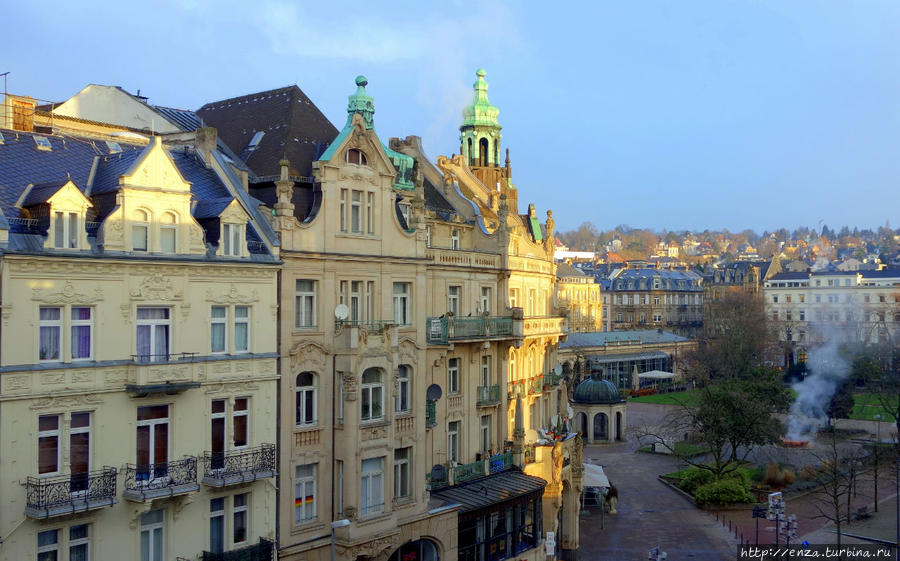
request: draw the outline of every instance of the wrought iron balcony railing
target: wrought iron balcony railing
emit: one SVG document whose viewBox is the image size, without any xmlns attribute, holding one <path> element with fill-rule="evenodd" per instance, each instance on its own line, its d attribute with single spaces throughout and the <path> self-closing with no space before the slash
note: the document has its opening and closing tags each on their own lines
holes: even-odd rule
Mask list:
<svg viewBox="0 0 900 561">
<path fill-rule="evenodd" d="M 538 376 L 528 381 L 527 387 L 529 394 L 537 394 L 542 392 L 543 388 L 543 376 Z"/>
<path fill-rule="evenodd" d="M 197 481 L 197 458 L 188 456 L 180 460 L 151 464 L 140 465 L 130 464 L 126 466 L 124 498 L 131 500 L 141 502 L 154 499 L 190 493 L 199 490 L 199 485 Z"/>
<path fill-rule="evenodd" d="M 436 418 L 436 408 L 435 401 L 428 400 L 426 403 L 426 427 L 429 428 L 436 426 L 437 423 Z"/>
<path fill-rule="evenodd" d="M 69 475 L 50 477 L 28 477 L 26 483 L 26 501 L 25 514 L 31 518 L 42 519 L 81 512 L 116 504 L 116 484 L 117 470 L 112 467 L 105 467 L 99 470 Z"/>
<path fill-rule="evenodd" d="M 241 548 L 219 553 L 215 553 L 204 551 L 201 557 L 201 561 L 272 561 L 274 552 L 274 542 L 260 537 L 258 544 L 249 545 Z"/>
<path fill-rule="evenodd" d="M 543 375 L 543 388 L 549 388 L 559 386 L 562 376 L 552 373 Z"/>
<path fill-rule="evenodd" d="M 214 487 L 220 487 L 249 482 L 276 475 L 276 453 L 274 444 L 263 444 L 257 447 L 221 452 L 205 452 L 203 458 L 204 474 L 202 483 Z"/>
<path fill-rule="evenodd" d="M 452 317 L 428 318 L 427 329 L 428 344 L 446 344 L 452 341 L 488 339 L 493 338 L 509 338 L 514 336 L 513 323 L 512 317 L 487 316 L 475 316 L 471 317 Z"/>
<path fill-rule="evenodd" d="M 485 476 L 485 465 L 484 461 L 477 461 L 472 463 L 454 467 L 454 482 L 459 483 Z"/>
<path fill-rule="evenodd" d="M 505 453 L 491 456 L 489 460 L 490 464 L 490 473 L 497 473 L 513 466 L 513 456 L 512 452 L 507 452 Z"/>
<path fill-rule="evenodd" d="M 500 385 L 491 385 L 489 386 L 481 386 L 477 387 L 477 403 L 479 406 L 490 405 L 494 405 L 500 403 Z"/>
</svg>

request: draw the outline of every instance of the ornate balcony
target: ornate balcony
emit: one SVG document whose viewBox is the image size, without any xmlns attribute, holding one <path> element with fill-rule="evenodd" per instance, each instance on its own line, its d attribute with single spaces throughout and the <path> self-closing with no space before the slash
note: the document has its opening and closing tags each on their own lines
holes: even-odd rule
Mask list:
<svg viewBox="0 0 900 561">
<path fill-rule="evenodd" d="M 85 473 L 43 478 L 37 477 L 28 477 L 26 483 L 26 501 L 25 514 L 31 518 L 42 519 L 87 511 L 116 504 L 116 469 L 112 467 L 104 467 L 103 469 Z"/>
<path fill-rule="evenodd" d="M 562 378 L 561 376 L 553 373 L 543 375 L 543 386 L 545 390 L 550 388 L 559 386 Z"/>
<path fill-rule="evenodd" d="M 500 385 L 492 385 L 490 386 L 479 386 L 477 389 L 477 406 L 492 406 L 500 403 Z"/>
<path fill-rule="evenodd" d="M 556 316 L 546 316 L 542 317 L 536 316 L 524 318 L 524 336 L 539 336 L 543 335 L 550 336 L 561 336 L 568 334 L 568 327 L 567 318 Z"/>
<path fill-rule="evenodd" d="M 427 344 L 448 344 L 452 342 L 458 342 L 511 339 L 515 337 L 513 317 L 489 316 L 457 317 L 452 316 L 448 317 L 428 318 L 427 323 Z"/>
<path fill-rule="evenodd" d="M 540 394 L 542 391 L 544 386 L 543 381 L 543 376 L 538 376 L 531 379 L 527 381 L 528 394 Z"/>
<path fill-rule="evenodd" d="M 128 464 L 126 468 L 124 498 L 134 501 L 143 502 L 150 500 L 191 493 L 200 490 L 197 481 L 197 458 L 188 456 L 181 460 L 145 465 Z"/>
<path fill-rule="evenodd" d="M 223 452 L 205 452 L 203 457 L 204 475 L 202 482 L 206 485 L 219 488 L 253 481 L 264 478 L 276 476 L 276 453 L 274 444 L 263 444 L 257 447 Z"/>
<path fill-rule="evenodd" d="M 513 464 L 513 456 L 512 452 L 506 452 L 506 453 L 494 455 L 489 458 L 490 473 L 493 474 L 510 468 Z"/>
<path fill-rule="evenodd" d="M 201 561 L 272 561 L 274 552 L 274 542 L 260 537 L 258 544 L 251 545 L 221 553 L 215 553 L 204 551 L 201 557 Z"/>
<path fill-rule="evenodd" d="M 485 476 L 485 461 L 477 461 L 469 464 L 460 465 L 453 468 L 454 476 L 454 483 L 460 483 Z"/>
</svg>

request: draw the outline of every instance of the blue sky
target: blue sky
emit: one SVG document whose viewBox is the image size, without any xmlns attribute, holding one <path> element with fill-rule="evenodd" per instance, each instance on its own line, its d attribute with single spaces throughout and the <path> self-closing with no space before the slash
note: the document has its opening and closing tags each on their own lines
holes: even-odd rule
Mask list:
<svg viewBox="0 0 900 561">
<path fill-rule="evenodd" d="M 376 127 L 383 138 L 420 134 L 431 157 L 458 151 L 458 126 L 478 67 L 486 68 L 491 102 L 499 107 L 505 147 L 509 147 L 521 201 L 535 202 L 541 214 L 552 207 L 558 229 L 569 230 L 588 220 L 604 230 L 620 224 L 663 230 L 721 228 L 766 230 L 803 225 L 898 226 L 900 152 L 900 2 L 827 0 L 548 2 L 292 2 L 265 0 L 246 2 L 194 0 L 183 2 L 14 3 L 5 7 L 5 25 L 0 72 L 10 71 L 8 91 L 56 101 L 64 100 L 88 83 L 113 84 L 149 96 L 151 103 L 195 109 L 206 102 L 296 83 L 338 127 L 356 75 L 366 74 L 376 105 Z"/>
</svg>

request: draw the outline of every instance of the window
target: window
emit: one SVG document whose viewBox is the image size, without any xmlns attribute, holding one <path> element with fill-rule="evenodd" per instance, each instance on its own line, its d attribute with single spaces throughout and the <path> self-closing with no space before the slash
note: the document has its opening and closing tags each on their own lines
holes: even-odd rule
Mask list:
<svg viewBox="0 0 900 561">
<path fill-rule="evenodd" d="M 137 312 L 137 354 L 139 362 L 148 362 L 167 361 L 169 357 L 170 341 L 170 308 L 146 308 L 138 307 Z"/>
<path fill-rule="evenodd" d="M 362 319 L 361 315 L 362 281 L 350 281 L 350 296 L 349 300 L 350 318 L 353 321 L 358 321 Z"/>
<path fill-rule="evenodd" d="M 518 307 L 519 293 L 519 289 L 510 289 L 509 295 L 510 307 L 513 308 Z"/>
<path fill-rule="evenodd" d="M 90 524 L 80 524 L 69 527 L 69 561 L 89 561 L 90 537 Z"/>
<path fill-rule="evenodd" d="M 379 369 L 373 368 L 369 368 L 362 374 L 361 395 L 361 421 L 371 421 L 383 419 L 383 386 L 382 375 Z"/>
<path fill-rule="evenodd" d="M 140 561 L 164 561 L 165 557 L 164 552 L 164 510 L 156 509 L 141 515 L 141 557 Z"/>
<path fill-rule="evenodd" d="M 348 150 L 346 154 L 346 162 L 349 163 L 359 165 L 367 165 L 367 158 L 365 154 L 361 150 L 353 148 Z"/>
<path fill-rule="evenodd" d="M 491 385 L 491 355 L 486 355 L 481 357 L 481 386 L 487 386 Z"/>
<path fill-rule="evenodd" d="M 460 309 L 460 300 L 461 286 L 448 286 L 448 311 L 454 315 L 459 315 Z"/>
<path fill-rule="evenodd" d="M 799 320 L 801 321 L 805 321 L 805 311 L 803 310 L 799 310 Z"/>
<path fill-rule="evenodd" d="M 176 225 L 177 221 L 174 214 L 168 212 L 161 215 L 159 232 L 160 236 L 160 251 L 164 253 L 173 254 L 176 252 L 177 229 Z"/>
<path fill-rule="evenodd" d="M 375 285 L 374 281 L 366 281 L 366 287 L 365 300 L 366 318 L 373 320 L 377 319 L 375 312 Z"/>
<path fill-rule="evenodd" d="M 72 360 L 90 360 L 92 356 L 92 310 L 90 307 L 71 307 L 71 347 L 70 351 Z"/>
<path fill-rule="evenodd" d="M 662 320 L 662 315 L 660 314 L 654 314 L 653 317 L 653 321 L 657 323 L 661 322 Z"/>
<path fill-rule="evenodd" d="M 69 438 L 69 470 L 71 475 L 70 492 L 86 492 L 89 488 L 88 472 L 90 471 L 91 455 L 91 412 L 73 412 L 70 419 Z"/>
<path fill-rule="evenodd" d="M 316 464 L 307 464 L 295 466 L 295 523 L 299 523 L 315 519 L 317 517 L 315 508 L 316 488 Z"/>
<path fill-rule="evenodd" d="M 659 296 L 654 296 L 653 299 L 653 303 L 654 305 L 658 305 L 660 304 L 660 300 Z"/>
<path fill-rule="evenodd" d="M 456 250 L 460 249 L 460 235 L 458 229 L 451 229 L 451 249 Z"/>
<path fill-rule="evenodd" d="M 486 314 L 490 313 L 491 305 L 491 287 L 482 287 L 481 290 L 480 312 Z"/>
<path fill-rule="evenodd" d="M 460 358 L 448 358 L 448 392 L 451 394 L 455 394 L 459 393 L 459 370 Z"/>
<path fill-rule="evenodd" d="M 232 224 L 226 223 L 222 225 L 222 239 L 221 244 L 222 250 L 222 254 L 226 256 L 240 257 L 242 253 L 243 239 L 243 225 L 239 224 Z"/>
<path fill-rule="evenodd" d="M 411 448 L 407 447 L 394 450 L 394 498 L 399 499 L 409 497 L 411 485 L 410 478 L 410 470 Z"/>
<path fill-rule="evenodd" d="M 296 427 L 316 425 L 316 399 L 315 374 L 311 372 L 305 372 L 298 374 L 296 380 Z"/>
<path fill-rule="evenodd" d="M 296 279 L 296 286 L 295 309 L 295 327 L 300 328 L 312 328 L 316 327 L 316 281 L 307 279 Z"/>
<path fill-rule="evenodd" d="M 60 456 L 59 435 L 60 437 L 60 415 L 43 415 L 39 417 L 38 450 L 38 475 L 54 475 L 59 472 Z"/>
<path fill-rule="evenodd" d="M 59 530 L 56 529 L 39 532 L 37 538 L 37 561 L 57 561 L 59 554 L 59 540 L 58 538 Z"/>
<path fill-rule="evenodd" d="M 249 493 L 242 493 L 233 495 L 233 525 L 232 529 L 233 537 L 232 541 L 234 545 L 241 545 L 247 542 L 248 538 L 249 520 L 248 506 L 249 498 Z"/>
<path fill-rule="evenodd" d="M 367 192 L 366 203 L 366 226 L 368 235 L 374 234 L 374 193 L 370 192 Z M 407 221 L 407 225 L 409 224 L 408 219 L 408 213 L 406 216 Z M 403 207 L 401 204 L 401 211 Z"/>
<path fill-rule="evenodd" d="M 137 481 L 148 481 L 158 478 L 166 477 L 168 472 L 169 416 L 169 405 L 164 405 L 138 407 L 137 414 L 137 449 L 136 453 L 137 461 Z"/>
<path fill-rule="evenodd" d="M 61 342 L 60 338 L 62 327 L 61 307 L 41 307 L 39 310 L 39 361 L 57 361 L 61 360 Z"/>
<path fill-rule="evenodd" d="M 411 320 L 410 283 L 396 282 L 393 285 L 393 300 L 394 322 L 399 325 L 409 325 Z"/>
<path fill-rule="evenodd" d="M 460 421 L 454 421 L 449 423 L 448 424 L 448 459 L 452 462 L 459 462 L 459 439 Z"/>
<path fill-rule="evenodd" d="M 210 549 L 211 553 L 220 553 L 224 552 L 225 528 L 225 497 L 210 499 Z"/>
<path fill-rule="evenodd" d="M 224 468 L 225 460 L 226 425 L 226 400 L 222 399 L 212 400 L 211 407 L 211 465 L 212 469 L 220 469 Z"/>
<path fill-rule="evenodd" d="M 80 227 L 79 222 L 79 214 L 74 212 L 54 212 L 54 248 L 71 249 L 78 248 L 79 242 Z"/>
<path fill-rule="evenodd" d="M 343 486 L 344 462 L 341 460 L 336 460 L 337 497 L 336 499 L 337 505 L 337 513 L 339 517 L 343 517 L 343 509 L 344 511 L 343 502 Z"/>
<path fill-rule="evenodd" d="M 211 353 L 225 353 L 226 349 L 226 336 L 227 308 L 224 306 L 213 306 L 211 310 Z"/>
<path fill-rule="evenodd" d="M 340 232 L 347 232 L 346 221 L 347 191 L 347 189 L 341 189 L 340 194 Z"/>
<path fill-rule="evenodd" d="M 535 315 L 536 309 L 536 289 L 528 289 L 528 304 L 527 315 Z"/>
<path fill-rule="evenodd" d="M 491 415 L 483 415 L 481 418 L 481 451 L 486 454 L 491 450 Z"/>
<path fill-rule="evenodd" d="M 425 232 L 425 238 L 426 248 L 430 248 L 431 246 L 431 227 L 430 225 L 426 225 Z"/>
<path fill-rule="evenodd" d="M 395 398 L 395 412 L 404 413 L 410 411 L 410 367 L 406 365 L 400 365 L 398 369 L 397 390 Z"/>
<path fill-rule="evenodd" d="M 132 247 L 133 251 L 148 251 L 149 243 L 149 214 L 142 210 L 135 210 L 134 219 L 132 225 Z"/>
<path fill-rule="evenodd" d="M 362 233 L 363 229 L 362 224 L 362 200 L 363 192 L 358 190 L 351 190 L 351 211 L 350 218 L 351 232 L 356 233 Z"/>
<path fill-rule="evenodd" d="M 234 306 L 234 353 L 244 353 L 249 352 L 250 308 L 247 306 Z"/>
<path fill-rule="evenodd" d="M 249 398 L 244 397 L 234 399 L 233 416 L 233 444 L 235 448 L 242 448 L 247 446 L 249 441 Z"/>
<path fill-rule="evenodd" d="M 383 457 L 366 459 L 362 461 L 361 470 L 361 489 L 360 514 L 363 516 L 382 512 L 384 504 L 383 495 L 383 465 L 384 461 Z"/>
</svg>

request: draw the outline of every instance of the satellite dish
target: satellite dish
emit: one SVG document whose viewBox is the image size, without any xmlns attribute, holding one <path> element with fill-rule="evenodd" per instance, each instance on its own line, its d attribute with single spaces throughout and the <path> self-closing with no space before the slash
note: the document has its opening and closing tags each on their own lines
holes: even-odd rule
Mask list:
<svg viewBox="0 0 900 561">
<path fill-rule="evenodd" d="M 335 317 L 340 321 L 346 320 L 349 315 L 349 307 L 343 304 L 340 304 L 335 307 L 334 312 Z"/>
<path fill-rule="evenodd" d="M 431 401 L 436 401 L 440 399 L 442 395 L 442 390 L 440 386 L 436 384 L 431 384 L 426 391 L 426 398 Z"/>
<path fill-rule="evenodd" d="M 556 365 L 554 368 L 554 373 L 557 375 L 561 375 L 563 371 L 563 369 L 561 365 L 560 364 L 556 364 Z"/>
<path fill-rule="evenodd" d="M 437 464 L 432 467 L 431 472 L 431 481 L 438 481 L 442 480 L 446 478 L 446 470 L 444 466 L 439 464 Z"/>
<path fill-rule="evenodd" d="M 539 439 L 539 435 L 537 431 L 533 429 L 529 429 L 525 431 L 524 440 L 525 444 L 533 444 Z"/>
</svg>

